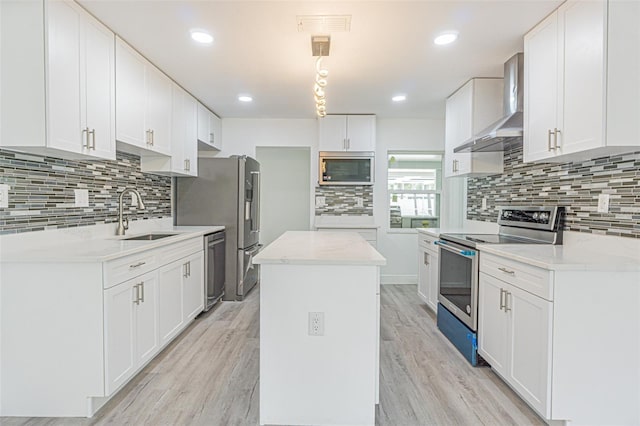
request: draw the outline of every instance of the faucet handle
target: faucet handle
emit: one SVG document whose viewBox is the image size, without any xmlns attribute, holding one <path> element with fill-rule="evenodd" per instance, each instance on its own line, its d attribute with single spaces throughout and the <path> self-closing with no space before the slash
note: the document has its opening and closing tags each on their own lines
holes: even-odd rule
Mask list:
<svg viewBox="0 0 640 426">
<path fill-rule="evenodd" d="M 129 228 L 129 223 L 128 218 L 127 216 L 123 216 L 123 226 L 124 230 L 128 230 Z"/>
</svg>

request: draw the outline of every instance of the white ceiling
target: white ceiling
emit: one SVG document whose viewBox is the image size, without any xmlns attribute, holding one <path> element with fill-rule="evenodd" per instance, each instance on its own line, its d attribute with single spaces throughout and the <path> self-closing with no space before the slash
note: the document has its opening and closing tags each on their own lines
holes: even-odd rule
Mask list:
<svg viewBox="0 0 640 426">
<path fill-rule="evenodd" d="M 523 48 L 522 35 L 559 5 L 562 0 L 374 1 L 254 1 L 168 0 L 80 0 L 81 4 L 221 117 L 315 118 L 312 88 L 315 75 L 315 59 L 311 55 L 310 33 L 298 33 L 296 15 L 352 15 L 351 31 L 331 34 L 331 53 L 322 63 L 330 71 L 326 93 L 328 113 L 374 113 L 381 117 L 416 118 L 443 118 L 445 98 L 471 77 L 501 77 L 503 61 Z M 188 32 L 193 28 L 205 28 L 216 38 L 212 46 L 195 45 Z M 433 37 L 444 30 L 457 30 L 460 34 L 458 41 L 448 46 L 433 45 Z M 237 101 L 238 94 L 250 94 L 255 99 L 250 105 Z M 407 94 L 407 100 L 402 103 L 391 103 L 391 97 L 399 93 Z"/>
</svg>

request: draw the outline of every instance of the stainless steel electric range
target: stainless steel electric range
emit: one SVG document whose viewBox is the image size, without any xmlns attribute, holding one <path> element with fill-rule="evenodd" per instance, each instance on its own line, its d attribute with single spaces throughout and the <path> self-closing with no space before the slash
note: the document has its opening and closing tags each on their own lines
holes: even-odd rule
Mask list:
<svg viewBox="0 0 640 426">
<path fill-rule="evenodd" d="M 479 259 L 481 252 L 477 246 L 481 244 L 562 244 L 562 231 L 564 212 L 564 207 L 537 207 L 533 206 L 519 207 L 510 206 L 500 208 L 498 220 L 499 234 L 474 234 L 462 233 L 441 234 L 439 240 L 435 242 L 439 247 L 439 262 L 438 327 L 470 361 L 473 365 L 477 365 L 477 310 L 479 270 Z"/>
</svg>

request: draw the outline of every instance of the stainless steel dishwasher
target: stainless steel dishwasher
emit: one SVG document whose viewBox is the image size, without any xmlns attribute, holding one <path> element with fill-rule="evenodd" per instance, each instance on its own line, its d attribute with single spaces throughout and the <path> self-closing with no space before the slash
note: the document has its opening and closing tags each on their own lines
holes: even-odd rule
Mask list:
<svg viewBox="0 0 640 426">
<path fill-rule="evenodd" d="M 205 302 L 204 311 L 208 311 L 216 303 L 221 299 L 224 294 L 225 284 L 225 231 L 220 231 L 215 233 L 204 235 L 204 244 L 206 252 L 205 265 L 205 284 L 204 289 L 205 293 L 204 298 Z"/>
</svg>

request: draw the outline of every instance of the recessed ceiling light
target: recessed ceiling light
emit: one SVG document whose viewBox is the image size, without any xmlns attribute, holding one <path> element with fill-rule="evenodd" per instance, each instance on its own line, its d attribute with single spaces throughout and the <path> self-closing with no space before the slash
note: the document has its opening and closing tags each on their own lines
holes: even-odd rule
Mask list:
<svg viewBox="0 0 640 426">
<path fill-rule="evenodd" d="M 203 30 L 197 29 L 193 29 L 195 30 L 191 30 L 191 38 L 196 41 L 203 44 L 208 44 L 212 43 L 214 39 L 212 35 L 211 35 L 207 32 Z"/>
<path fill-rule="evenodd" d="M 251 96 L 245 95 L 240 95 L 239 97 L 238 95 L 238 100 L 242 102 L 252 102 L 253 98 Z"/>
<path fill-rule="evenodd" d="M 395 102 L 400 102 L 405 101 L 407 97 L 406 96 L 406 95 L 401 94 L 403 95 L 397 95 L 392 97 L 392 101 Z"/>
<path fill-rule="evenodd" d="M 449 31 L 451 32 L 446 32 L 441 34 L 434 39 L 434 43 L 438 45 L 445 45 L 454 42 L 458 37 L 458 33 L 454 31 Z"/>
</svg>

